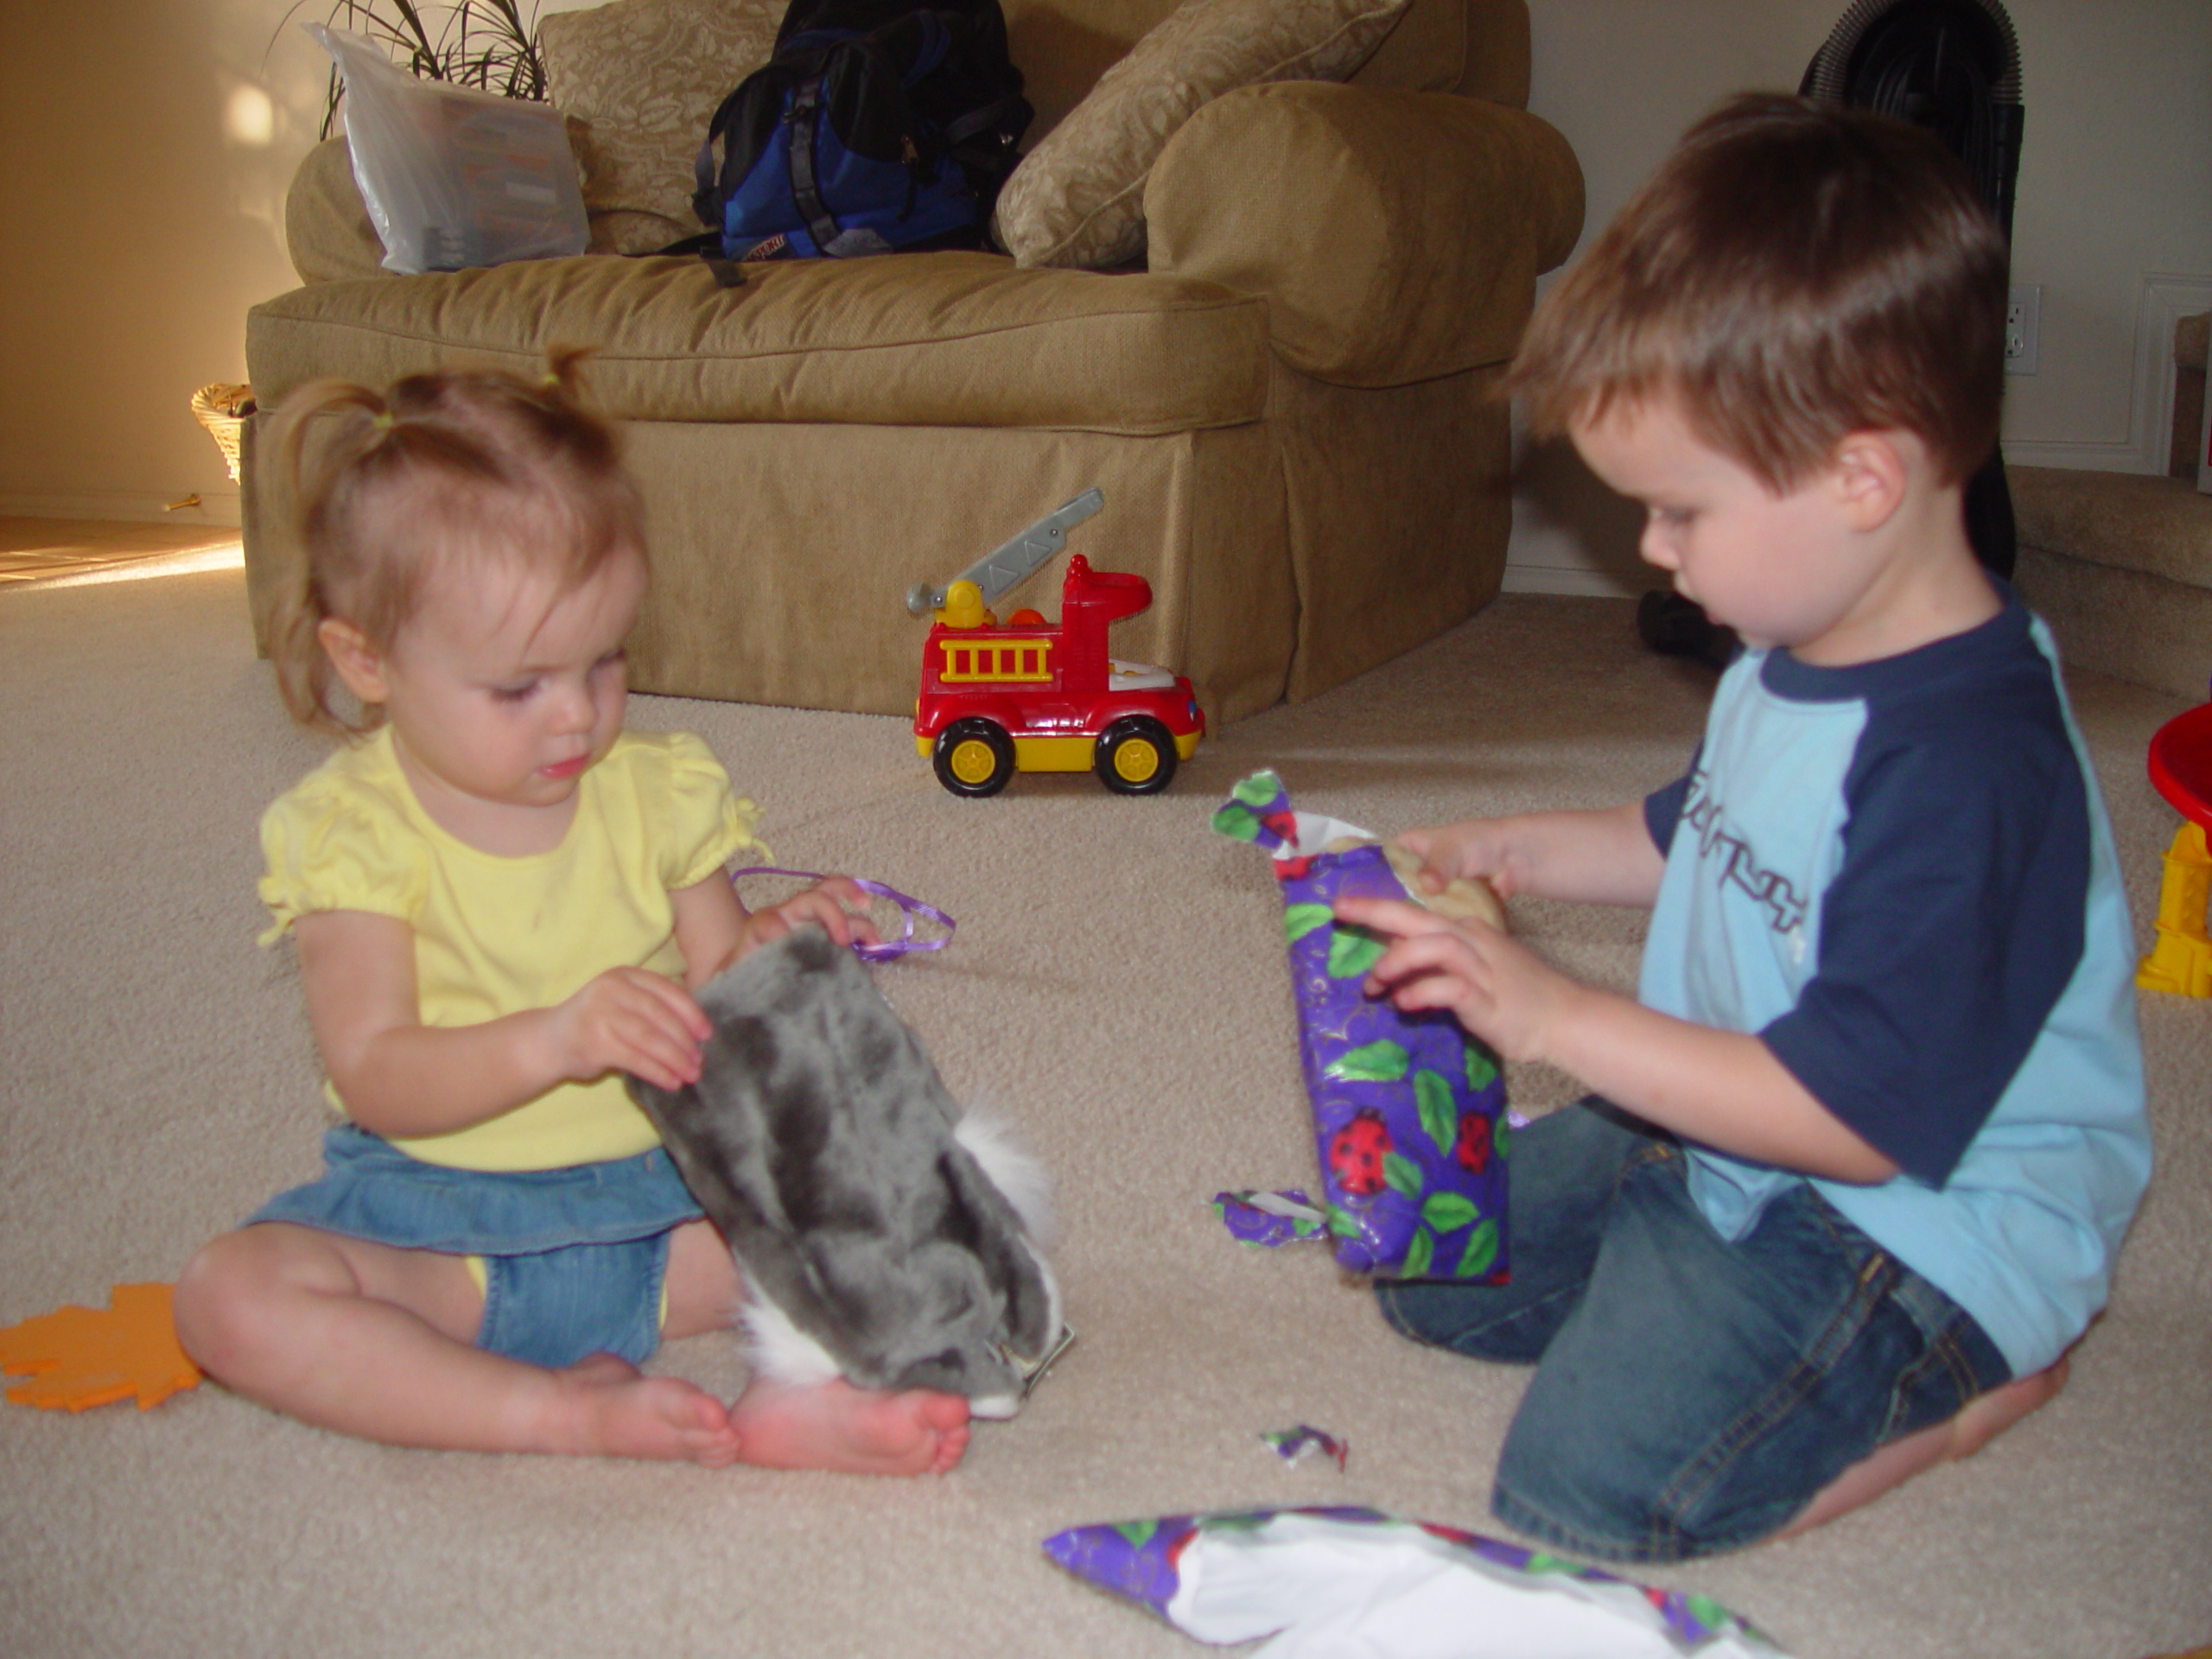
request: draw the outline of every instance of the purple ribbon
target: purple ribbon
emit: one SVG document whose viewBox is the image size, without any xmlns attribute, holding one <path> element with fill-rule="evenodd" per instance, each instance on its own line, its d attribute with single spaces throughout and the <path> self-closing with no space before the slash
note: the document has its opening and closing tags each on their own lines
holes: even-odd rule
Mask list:
<svg viewBox="0 0 2212 1659">
<path fill-rule="evenodd" d="M 948 944 L 957 923 L 940 909 L 868 878 L 844 876 L 867 893 L 890 900 L 900 909 L 904 930 L 899 938 L 870 944 L 856 939 L 849 946 L 861 959 L 870 962 L 887 961 L 914 951 L 939 950 Z M 770 874 L 819 881 L 827 879 L 823 874 L 772 867 L 750 867 L 729 873 L 733 886 L 744 876 Z M 914 937 L 916 915 L 940 923 L 946 931 L 942 937 L 918 940 Z"/>
</svg>

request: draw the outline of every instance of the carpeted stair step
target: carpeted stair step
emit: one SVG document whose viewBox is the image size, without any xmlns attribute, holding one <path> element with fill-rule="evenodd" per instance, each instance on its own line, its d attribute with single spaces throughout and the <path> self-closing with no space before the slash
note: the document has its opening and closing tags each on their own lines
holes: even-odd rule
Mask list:
<svg viewBox="0 0 2212 1659">
<path fill-rule="evenodd" d="M 2205 700 L 2212 671 L 2212 495 L 2201 494 L 2191 481 L 2163 476 L 2014 466 L 2007 468 L 2019 533 L 2015 580 L 2026 602 L 2048 620 L 2068 663 L 2196 700 Z"/>
</svg>

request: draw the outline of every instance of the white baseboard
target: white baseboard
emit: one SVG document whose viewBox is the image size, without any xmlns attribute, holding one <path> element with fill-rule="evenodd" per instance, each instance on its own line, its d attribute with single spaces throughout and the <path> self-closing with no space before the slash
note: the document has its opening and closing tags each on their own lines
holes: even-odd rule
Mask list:
<svg viewBox="0 0 2212 1659">
<path fill-rule="evenodd" d="M 2212 309 L 2212 276 L 2151 271 L 2143 276 L 2134 340 L 2135 357 L 2126 439 L 2082 442 L 2005 439 L 2002 450 L 2008 463 L 2074 469 L 2158 475 L 2168 471 L 2174 400 L 2174 340 L 2177 322 L 2183 317 Z"/>
<path fill-rule="evenodd" d="M 1630 588 L 1611 575 L 1586 568 L 1512 563 L 1510 559 L 1503 575 L 1502 591 L 1509 593 L 1625 599 L 1637 597 L 1643 589 Z"/>
<path fill-rule="evenodd" d="M 240 495 L 236 490 L 219 492 L 200 491 L 198 505 L 177 506 L 171 505 L 191 493 L 171 498 L 123 492 L 82 494 L 33 494 L 0 492 L 0 516 L 217 525 L 235 528 L 241 524 Z"/>
</svg>

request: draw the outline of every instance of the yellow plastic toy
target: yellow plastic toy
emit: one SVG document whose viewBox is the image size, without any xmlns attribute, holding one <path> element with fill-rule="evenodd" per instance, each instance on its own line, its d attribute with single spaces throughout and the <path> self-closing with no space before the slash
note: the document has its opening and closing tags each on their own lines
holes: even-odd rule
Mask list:
<svg viewBox="0 0 2212 1659">
<path fill-rule="evenodd" d="M 2147 758 L 2150 778 L 2159 792 L 2185 818 L 2165 855 L 2154 948 L 2139 966 L 2138 987 L 2199 997 L 2212 996 L 2212 938 L 2208 938 L 2208 902 L 2212 900 L 2212 851 L 2208 851 L 2206 830 L 2212 827 L 2212 702 L 2167 721 L 2153 736 Z"/>
<path fill-rule="evenodd" d="M 117 1286 L 107 1310 L 73 1305 L 0 1330 L 0 1374 L 35 1376 L 37 1380 L 7 1390 L 7 1400 L 36 1407 L 79 1411 L 136 1395 L 140 1409 L 149 1409 L 176 1393 L 197 1385 L 202 1375 L 178 1344 L 173 1323 L 170 1286 L 161 1282 Z"/>
</svg>

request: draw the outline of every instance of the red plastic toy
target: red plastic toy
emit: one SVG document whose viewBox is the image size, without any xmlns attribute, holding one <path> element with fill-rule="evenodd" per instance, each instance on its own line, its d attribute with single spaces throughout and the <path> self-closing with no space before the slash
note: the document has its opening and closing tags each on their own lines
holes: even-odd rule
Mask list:
<svg viewBox="0 0 2212 1659">
<path fill-rule="evenodd" d="M 2185 818 L 2165 855 L 2154 949 L 2139 966 L 2138 987 L 2202 997 L 2212 995 L 2212 938 L 2207 938 L 2208 900 L 2212 900 L 2212 851 L 2208 851 L 2207 830 L 2212 828 L 2212 702 L 2169 720 L 2154 735 L 2148 752 L 2148 772 L 2157 791 Z"/>
<path fill-rule="evenodd" d="M 1070 558 L 1063 584 L 1061 619 L 1050 624 L 1033 611 L 1020 611 L 1001 626 L 985 602 L 1033 569 L 1063 540 L 1066 525 L 1096 511 L 1103 498 L 1088 491 L 992 556 L 1018 556 L 988 573 L 988 559 L 941 592 L 918 588 L 909 608 L 924 597 L 938 601 L 925 651 L 914 730 L 918 753 L 931 759 L 938 781 L 957 796 L 983 797 L 1000 791 L 1015 772 L 1094 772 L 1104 786 L 1123 794 L 1148 794 L 1164 789 L 1203 737 L 1205 724 L 1189 680 L 1161 668 L 1116 661 L 1107 652 L 1109 625 L 1150 606 L 1151 586 L 1139 575 L 1095 571 L 1080 554 Z M 994 583 L 991 594 L 974 578 L 981 572 Z"/>
</svg>

